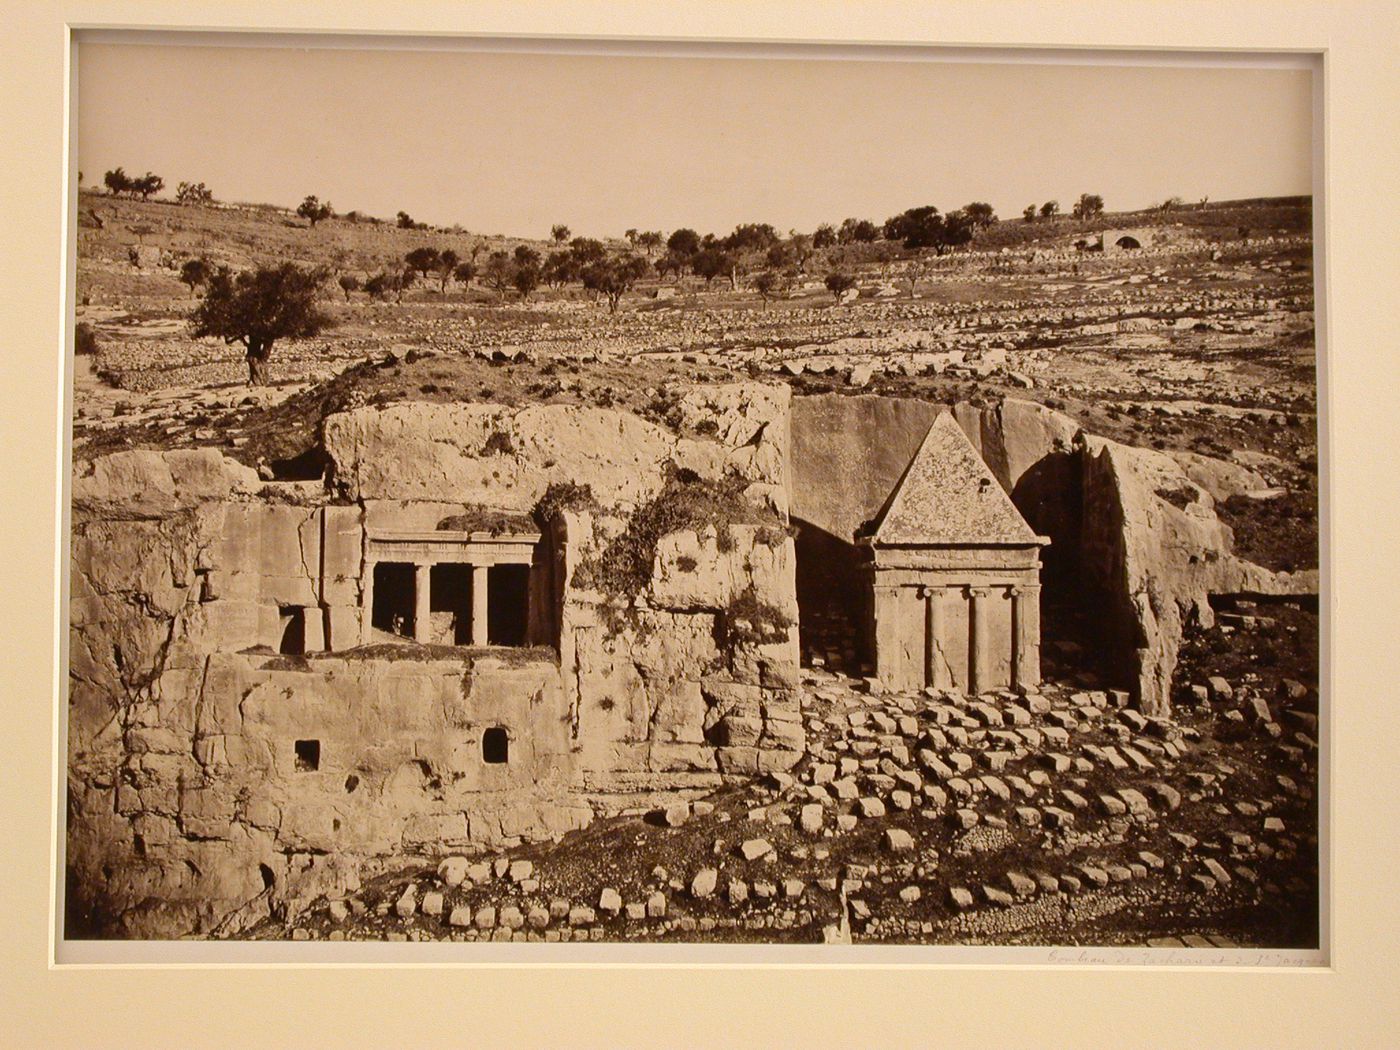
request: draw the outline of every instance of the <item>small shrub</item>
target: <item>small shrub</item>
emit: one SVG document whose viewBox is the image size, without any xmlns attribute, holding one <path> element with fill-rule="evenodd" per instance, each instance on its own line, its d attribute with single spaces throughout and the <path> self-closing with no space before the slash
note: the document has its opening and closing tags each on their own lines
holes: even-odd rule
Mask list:
<svg viewBox="0 0 1400 1050">
<path fill-rule="evenodd" d="M 76 355 L 91 355 L 96 354 L 98 347 L 98 342 L 95 332 L 87 322 L 81 322 L 76 325 L 74 336 L 74 351 Z"/>
<path fill-rule="evenodd" d="M 793 622 L 781 609 L 758 598 L 756 591 L 751 586 L 734 598 L 723 613 L 726 636 L 732 645 L 762 645 L 785 641 Z"/>
<path fill-rule="evenodd" d="M 483 447 L 482 455 L 510 455 L 516 451 L 509 433 L 505 431 L 497 430 L 488 437 Z"/>
<path fill-rule="evenodd" d="M 757 530 L 755 538 L 757 543 L 773 549 L 781 547 L 789 537 L 795 538 L 797 533 L 796 527 L 790 525 L 786 527 L 772 526 L 764 526 Z"/>
<path fill-rule="evenodd" d="M 533 516 L 538 523 L 545 525 L 564 511 L 580 511 L 597 509 L 597 504 L 590 485 L 570 481 L 552 482 L 537 502 L 533 510 Z"/>
<path fill-rule="evenodd" d="M 735 524 L 782 526 L 770 509 L 756 507 L 742 496 L 747 483 L 740 477 L 730 475 L 718 481 L 705 480 L 693 471 L 671 465 L 663 491 L 633 514 L 622 533 L 613 539 L 601 553 L 590 557 L 579 567 L 579 583 L 612 594 L 633 597 L 641 593 L 650 580 L 658 543 L 667 535 L 688 530 L 699 533 L 709 527 L 716 529 L 718 550 L 723 553 L 735 549 L 731 526 Z"/>
<path fill-rule="evenodd" d="M 1184 486 L 1171 489 L 1159 488 L 1154 491 L 1156 495 L 1179 509 L 1184 509 L 1196 501 L 1196 495 L 1193 489 Z"/>
</svg>

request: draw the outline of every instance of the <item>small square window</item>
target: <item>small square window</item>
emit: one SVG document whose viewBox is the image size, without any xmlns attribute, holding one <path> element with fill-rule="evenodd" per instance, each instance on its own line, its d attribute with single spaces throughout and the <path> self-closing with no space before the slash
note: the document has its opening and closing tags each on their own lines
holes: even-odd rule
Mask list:
<svg viewBox="0 0 1400 1050">
<path fill-rule="evenodd" d="M 320 750 L 320 741 L 313 739 L 308 740 L 296 740 L 294 746 L 296 771 L 301 772 L 315 771 L 319 768 Z"/>
<path fill-rule="evenodd" d="M 503 764 L 508 762 L 509 741 L 506 730 L 501 727 L 491 727 L 484 731 L 482 742 L 483 762 L 490 764 Z"/>
</svg>

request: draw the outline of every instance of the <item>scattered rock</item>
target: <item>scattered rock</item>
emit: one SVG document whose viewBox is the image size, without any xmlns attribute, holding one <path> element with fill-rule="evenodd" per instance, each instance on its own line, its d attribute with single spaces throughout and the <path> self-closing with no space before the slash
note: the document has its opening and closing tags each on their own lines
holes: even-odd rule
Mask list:
<svg viewBox="0 0 1400 1050">
<path fill-rule="evenodd" d="M 765 839 L 751 839 L 744 841 L 740 847 L 740 852 L 746 860 L 751 861 L 758 859 L 770 853 L 774 847 Z"/>
<path fill-rule="evenodd" d="M 710 897 L 715 891 L 717 885 L 718 875 L 717 869 L 708 867 L 700 870 L 693 878 L 690 889 L 692 896 L 701 899 Z"/>
</svg>

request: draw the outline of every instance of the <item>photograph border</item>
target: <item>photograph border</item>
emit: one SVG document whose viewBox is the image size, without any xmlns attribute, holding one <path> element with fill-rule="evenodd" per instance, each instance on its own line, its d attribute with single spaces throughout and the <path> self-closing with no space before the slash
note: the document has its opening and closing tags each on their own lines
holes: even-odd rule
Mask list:
<svg viewBox="0 0 1400 1050">
<path fill-rule="evenodd" d="M 1329 928 L 1328 844 L 1324 828 L 1319 828 L 1319 948 L 1311 949 L 978 946 L 949 944 L 791 945 L 787 944 L 627 943 L 532 945 L 445 942 L 404 944 L 367 942 L 65 940 L 62 879 L 56 879 L 55 960 L 59 965 L 114 963 L 316 963 L 333 964 L 431 962 L 471 965 L 525 964 L 672 963 L 823 966 L 889 964 L 936 966 L 966 965 L 1325 966 Z M 1324 105 L 1321 54 L 1303 51 L 1156 52 L 1113 49 L 950 48 L 909 45 L 804 45 L 740 42 L 672 41 L 657 47 L 653 41 L 501 37 L 347 36 L 107 30 L 77 30 L 70 59 L 70 114 L 78 107 L 79 49 L 84 43 L 160 47 L 298 48 L 474 54 L 582 55 L 607 58 L 668 58 L 838 62 L 971 63 L 1007 66 L 1061 64 L 1088 67 L 1294 69 L 1312 74 L 1312 179 L 1319 189 L 1324 181 L 1320 118 Z M 1325 280 L 1324 194 L 1313 193 L 1315 284 L 1320 288 Z M 1320 698 L 1319 807 L 1327 804 L 1326 706 L 1331 691 L 1323 687 Z M 1319 376 L 1318 419 L 1320 435 L 1328 422 L 1322 380 L 1327 359 L 1325 328 L 1318 324 L 1315 349 Z M 65 558 L 60 588 L 60 667 L 67 666 L 68 562 Z M 66 756 L 66 706 L 59 695 L 54 706 L 61 716 L 55 738 L 55 767 L 62 769 Z M 70 515 L 71 447 L 59 471 L 62 516 Z M 76 266 L 76 202 L 69 222 L 69 270 Z M 1326 441 L 1319 450 L 1322 506 L 1326 508 Z M 65 361 L 64 394 L 71 418 L 72 386 L 70 357 Z M 56 836 L 56 871 L 64 871 L 65 836 Z M 76 300 L 76 278 L 69 274 L 67 316 L 71 318 Z M 1324 638 L 1328 619 L 1324 592 L 1319 621 Z M 1330 553 L 1326 532 L 1321 529 L 1322 565 Z M 71 540 L 67 527 L 59 537 L 60 548 L 67 550 Z M 70 153 L 79 148 L 70 118 Z M 1326 649 L 1319 681 L 1327 681 Z"/>
<path fill-rule="evenodd" d="M 1356 263 L 1329 257 L 1318 273 L 1319 361 L 1327 360 L 1324 347 L 1347 345 L 1348 371 L 1319 374 L 1319 405 L 1328 404 L 1328 426 L 1319 433 L 1324 483 L 1322 526 L 1334 543 L 1330 567 L 1324 562 L 1327 609 L 1344 620 L 1348 633 L 1324 627 L 1323 646 L 1337 658 L 1325 697 L 1332 709 L 1323 743 L 1335 775 L 1324 779 L 1345 784 L 1322 813 L 1323 842 L 1333 844 L 1340 824 L 1350 831 L 1348 854 L 1328 866 L 1348 888 L 1335 899 L 1328 968 L 1306 976 L 1262 968 L 1247 978 L 1276 986 L 1272 993 L 1251 986 L 1227 1014 L 1210 1006 L 1209 984 L 1196 989 L 1191 1022 L 1198 1035 L 1204 1018 L 1242 1035 L 1242 1043 L 1271 1032 L 1276 1046 L 1297 1039 L 1312 1027 L 1299 1014 L 1309 1006 L 1315 1034 L 1385 1020 L 1385 1008 L 1356 1013 L 1340 1009 L 1346 998 L 1360 1004 L 1365 985 L 1394 971 L 1384 940 L 1394 908 L 1380 882 L 1381 836 L 1367 849 L 1363 824 L 1384 835 L 1393 823 L 1393 803 L 1378 776 L 1367 778 L 1366 755 L 1380 759 L 1379 746 L 1396 715 L 1384 704 L 1396 657 L 1383 635 L 1386 617 L 1375 614 L 1393 594 L 1390 568 L 1346 562 L 1386 539 L 1387 501 L 1394 496 L 1393 478 L 1369 485 L 1337 464 L 1368 465 L 1367 448 L 1395 435 L 1395 423 L 1369 405 L 1364 397 L 1394 389 L 1395 365 L 1383 352 L 1395 315 L 1394 297 L 1382 294 L 1395 278 L 1395 250 L 1361 222 L 1368 207 L 1379 208 L 1389 188 L 1377 175 L 1396 148 L 1366 135 L 1394 113 L 1394 74 L 1381 50 L 1388 39 L 1365 22 L 1368 15 L 1384 23 L 1378 4 L 1358 4 L 1321 12 L 1304 5 L 1272 4 L 1225 12 L 1198 9 L 1194 18 L 1178 5 L 1093 4 L 1071 14 L 1053 5 L 992 5 L 948 11 L 941 23 L 961 29 L 940 30 L 923 5 L 890 5 L 853 13 L 805 8 L 801 23 L 809 39 L 867 39 L 873 25 L 887 26 L 876 39 L 915 41 L 939 36 L 973 44 L 1028 46 L 1090 40 L 1088 47 L 1222 47 L 1232 50 L 1304 51 L 1326 49 L 1327 119 L 1320 136 L 1331 161 L 1326 182 L 1329 204 L 1317 213 L 1319 259 L 1343 243 Z M 45 881 L 50 915 L 55 903 L 50 872 L 57 822 L 52 812 L 40 814 L 35 802 L 56 803 L 61 785 L 61 756 L 54 721 L 42 719 L 43 704 L 55 695 L 57 670 L 39 657 L 53 646 L 34 630 L 36 618 L 64 637 L 63 608 L 50 573 L 64 573 L 67 557 L 43 523 L 59 525 L 66 508 L 53 474 L 67 427 L 67 393 L 53 367 L 67 308 L 51 275 L 59 271 L 72 288 L 72 252 L 60 270 L 63 246 L 73 234 L 71 203 L 58 179 L 63 129 L 57 124 L 55 86 L 67 83 L 66 68 L 55 77 L 56 31 L 72 25 L 183 26 L 218 24 L 219 5 L 193 4 L 37 4 L 16 22 L 7 107 L 15 110 L 15 154 L 42 158 L 7 182 L 19 231 L 7 252 L 26 252 L 15 272 L 34 289 L 13 334 L 15 344 L 28 348 L 9 363 L 18 375 L 7 387 L 4 427 L 22 461 L 5 481 L 5 509 L 16 556 L 17 593 L 34 597 L 8 610 L 5 643 L 14 684 L 7 697 L 23 723 L 16 726 L 13 760 L 5 764 L 5 813 L 20 842 L 5 864 L 15 870 L 5 918 L 16 989 L 24 995 L 21 1024 L 75 1040 L 84 1022 L 45 1014 L 46 1003 L 86 1001 L 143 987 L 129 978 L 136 967 L 55 971 L 51 967 L 54 927 L 35 940 L 36 886 Z M 973 1033 L 985 1027 L 933 1007 L 934 1001 L 957 1002 L 970 995 L 1016 1024 L 1033 1023 L 1036 994 L 1047 1008 L 1072 985 L 1113 987 L 1112 993 L 1090 992 L 1094 1004 L 1058 1021 L 1081 1032 L 1113 999 L 1114 1021 L 1147 1038 L 1172 1030 L 1161 1023 L 1178 1012 L 1144 991 L 1146 977 L 1170 1000 L 1218 971 L 1189 973 L 1175 968 L 1145 973 L 1119 967 L 1081 967 L 1056 972 L 971 965 L 943 967 L 933 976 L 923 966 L 823 967 L 817 970 L 762 966 L 766 995 L 753 994 L 754 966 L 709 968 L 627 965 L 628 978 L 552 967 L 544 995 L 550 1014 L 533 1020 L 560 1022 L 587 1046 L 613 1022 L 623 986 L 669 984 L 672 993 L 649 992 L 646 1001 L 694 1018 L 701 988 L 716 990 L 727 981 L 743 1008 L 728 1006 L 711 1031 L 695 1029 L 698 1043 L 721 1042 L 740 1018 L 750 1021 L 745 1034 L 792 1042 L 791 1017 L 806 1023 L 828 1015 L 832 1004 L 860 1003 L 849 1015 L 870 1038 L 882 1029 L 867 1027 L 872 1008 L 883 1003 L 885 1022 L 924 1017 L 944 1040 L 955 1030 Z M 257 1015 L 225 1017 L 262 1030 L 273 1043 L 299 1009 L 328 1025 L 318 1031 L 368 1035 L 387 1018 L 421 1014 L 428 986 L 442 990 L 451 972 L 425 973 L 423 966 L 337 971 L 251 965 L 236 972 L 180 967 L 162 976 L 160 987 L 175 997 L 162 1023 L 208 1024 L 192 976 L 217 981 L 217 995 L 226 1002 L 235 986 L 264 987 Z M 624 25 L 631 30 L 652 26 L 688 37 L 780 39 L 792 16 L 778 23 L 770 12 L 746 20 L 713 5 L 663 13 L 628 4 L 548 6 L 528 11 L 484 4 L 466 11 L 430 4 L 370 10 L 309 4 L 295 13 L 313 28 L 374 30 L 387 22 L 415 26 L 414 32 L 559 33 Z M 487 973 L 526 992 L 521 1002 L 538 1001 L 543 989 L 529 990 L 529 967 L 476 969 L 472 976 L 477 1003 Z M 286 6 L 250 5 L 239 12 L 247 28 L 286 29 Z M 113 1037 L 112 1021 L 150 1022 L 150 1018 L 88 1009 L 98 1039 Z M 366 977 L 395 988 L 396 997 L 355 998 Z M 918 1041 L 924 1027 L 890 1028 L 888 1042 Z M 1337 693 L 1361 709 L 1348 711 L 1349 735 L 1339 732 Z M 1340 572 L 1346 574 L 1349 618 L 1335 602 Z M 55 786 L 47 801 L 35 793 L 36 770 Z M 356 1003 L 363 1004 L 366 1028 L 347 1021 Z M 1020 40 L 999 39 L 998 25 L 1014 24 Z M 271 1002 L 265 990 L 279 986 L 297 993 Z M 37 968 L 34 948 L 48 941 L 44 968 Z M 603 978 L 582 1000 L 577 995 L 590 976 Z M 54 219 L 60 213 L 67 217 L 61 240 L 55 238 Z M 1340 672 L 1344 654 L 1352 656 L 1344 692 Z M 526 1019 L 497 1017 L 505 1033 Z M 759 1019 L 765 1004 L 791 1012 Z M 1353 373 L 1353 354 L 1371 354 Z M 669 979 L 688 970 L 692 986 Z M 51 619 L 33 615 L 36 606 L 53 610 Z M 562 1010 L 564 997 L 585 1010 Z M 1345 404 L 1347 428 L 1335 427 Z M 1093 25 L 1085 24 L 1091 10 L 1101 15 Z"/>
</svg>

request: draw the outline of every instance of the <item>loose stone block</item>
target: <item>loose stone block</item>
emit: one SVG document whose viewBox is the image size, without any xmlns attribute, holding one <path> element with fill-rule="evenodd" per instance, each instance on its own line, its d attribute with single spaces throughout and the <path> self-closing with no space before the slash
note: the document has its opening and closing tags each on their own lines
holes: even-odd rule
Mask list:
<svg viewBox="0 0 1400 1050">
<path fill-rule="evenodd" d="M 753 861 L 762 857 L 771 852 L 773 848 L 770 842 L 765 839 L 750 839 L 741 844 L 740 851 L 745 860 Z"/>
<path fill-rule="evenodd" d="M 884 834 L 886 850 L 896 853 L 911 852 L 915 846 L 914 840 L 908 831 L 898 828 L 888 828 Z"/>
<path fill-rule="evenodd" d="M 718 878 L 718 871 L 714 868 L 708 867 L 700 870 L 693 878 L 690 889 L 692 896 L 702 899 L 709 897 L 714 893 Z"/>
<path fill-rule="evenodd" d="M 1005 877 L 1013 892 L 1019 897 L 1026 897 L 1033 896 L 1036 892 L 1038 887 L 1035 881 L 1022 873 L 1013 871 L 1007 873 Z"/>
</svg>

